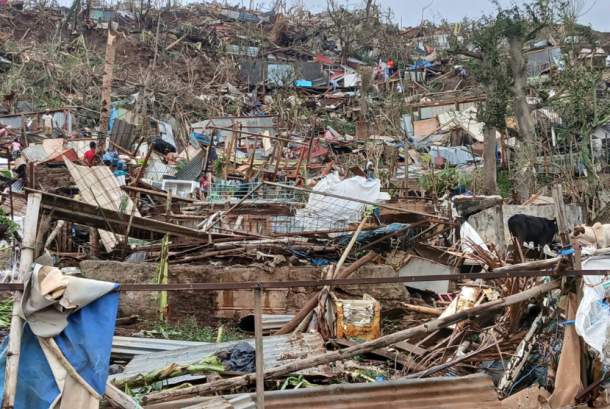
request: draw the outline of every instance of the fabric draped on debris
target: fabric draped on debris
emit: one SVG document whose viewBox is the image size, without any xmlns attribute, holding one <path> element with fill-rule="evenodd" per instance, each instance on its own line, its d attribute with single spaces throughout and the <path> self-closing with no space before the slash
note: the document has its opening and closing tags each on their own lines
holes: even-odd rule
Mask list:
<svg viewBox="0 0 610 409">
<path fill-rule="evenodd" d="M 119 298 L 118 284 L 86 279 L 65 275 L 57 268 L 37 265 L 27 283 L 22 304 L 22 314 L 26 319 L 21 346 L 17 390 L 15 398 L 15 409 L 47 409 L 52 407 L 60 409 L 96 409 L 105 390 Z M 4 385 L 5 370 L 8 341 L 8 336 L 1 345 L 0 362 L 0 385 Z M 71 373 L 73 369 L 81 379 L 75 379 Z"/>
<path fill-rule="evenodd" d="M 329 230 L 346 227 L 349 223 L 358 223 L 367 205 L 350 199 L 362 200 L 372 202 L 381 202 L 390 198 L 388 194 L 380 191 L 381 185 L 379 179 L 369 179 L 359 176 L 352 177 L 342 180 L 336 172 L 330 174 L 315 185 L 304 208 L 297 209 L 293 224 L 301 231 L 308 231 Z M 327 193 L 344 197 L 347 199 L 333 197 L 312 193 L 314 192 Z"/>
<path fill-rule="evenodd" d="M 578 307 L 575 318 L 575 327 L 576 331 L 592 349 L 598 353 L 602 362 L 606 365 L 610 365 L 610 344 L 608 344 L 608 336 L 610 328 L 610 306 L 606 300 L 610 292 L 610 281 L 606 276 L 592 275 L 584 275 L 583 297 Z M 590 258 L 582 263 L 584 270 L 610 270 L 610 259 L 606 256 L 598 256 Z"/>
</svg>

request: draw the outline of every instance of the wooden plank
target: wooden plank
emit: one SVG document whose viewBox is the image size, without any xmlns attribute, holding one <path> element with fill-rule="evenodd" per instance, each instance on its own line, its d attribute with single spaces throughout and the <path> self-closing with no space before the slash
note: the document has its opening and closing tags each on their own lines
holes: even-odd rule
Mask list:
<svg viewBox="0 0 610 409">
<path fill-rule="evenodd" d="M 557 184 L 552 187 L 552 191 L 554 202 L 555 202 L 558 231 L 560 237 L 563 245 L 569 244 L 569 228 L 567 222 L 567 214 L 563 197 L 563 192 L 561 184 Z"/>
<path fill-rule="evenodd" d="M 395 352 L 380 348 L 369 352 L 371 354 L 388 360 L 396 363 L 403 367 L 403 368 L 415 371 L 422 371 L 424 368 L 419 365 L 409 356 L 405 356 L 399 352 Z M 343 338 L 338 338 L 334 340 L 338 344 L 345 347 L 352 347 L 358 344 Z"/>
<path fill-rule="evenodd" d="M 122 213 L 102 208 L 69 198 L 35 190 L 27 189 L 26 191 L 31 192 L 42 193 L 42 208 L 51 212 L 54 219 L 63 220 L 101 229 L 112 229 L 116 231 L 125 231 L 129 224 L 130 214 Z M 194 229 L 149 218 L 134 216 L 129 234 L 135 237 L 161 238 L 162 235 L 167 234 L 174 236 L 186 237 L 207 241 L 210 235 L 213 239 L 226 238 L 240 239 L 237 235 L 214 233 L 210 234 Z"/>
<path fill-rule="evenodd" d="M 425 349 L 419 346 L 410 343 L 406 341 L 402 341 L 395 344 L 394 345 L 395 348 L 400 350 L 420 356 L 425 354 L 429 352 Z"/>
<path fill-rule="evenodd" d="M 116 47 L 115 42 L 116 36 L 109 27 L 107 34 L 106 52 L 105 57 L 104 70 L 104 74 L 102 79 L 100 119 L 99 123 L 100 135 L 100 140 L 105 136 L 108 128 L 110 113 L 111 95 L 112 91 L 113 73 L 114 64 L 116 52 Z"/>
</svg>

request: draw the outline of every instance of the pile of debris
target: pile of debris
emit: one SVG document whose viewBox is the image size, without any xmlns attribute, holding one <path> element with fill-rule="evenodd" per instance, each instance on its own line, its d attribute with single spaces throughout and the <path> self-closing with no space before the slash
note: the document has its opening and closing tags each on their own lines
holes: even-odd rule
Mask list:
<svg viewBox="0 0 610 409">
<path fill-rule="evenodd" d="M 532 116 L 543 135 L 534 164 L 540 177 L 571 176 L 521 202 L 503 196 L 481 195 L 482 165 L 507 172 L 519 166 L 513 157 L 525 147 L 516 118 L 506 117 L 506 129 L 491 130 L 492 149 L 489 156 L 489 129 L 480 112 L 488 97 L 463 60 L 448 58 L 451 32 L 429 25 L 407 30 L 383 23 L 378 7 L 367 8 L 365 17 L 340 8 L 316 15 L 302 10 L 263 12 L 205 3 L 166 9 L 97 8 L 76 3 L 70 8 L 9 7 L 0 16 L 0 72 L 6 76 L 0 120 L 2 202 L 0 233 L 4 246 L 1 290 L 15 292 L 10 327 L 1 350 L 3 407 L 98 408 L 101 402 L 119 408 L 349 407 L 434 407 L 545 408 L 606 406 L 609 312 L 606 272 L 610 271 L 610 226 L 601 223 L 588 225 L 594 214 L 581 202 L 587 170 L 593 169 L 601 180 L 608 165 L 606 125 L 600 124 L 589 144 L 596 166 L 585 167 L 572 149 L 578 142 L 557 137 L 563 118 L 536 100 Z M 533 78 L 551 74 L 562 65 L 560 49 L 554 41 L 527 45 L 527 73 Z M 344 36 L 348 17 L 359 17 L 352 44 Z M 591 62 L 607 55 L 597 47 L 578 57 Z M 206 337 L 175 331 L 186 323 Z M 51 44 L 45 39 L 51 28 L 63 41 Z M 601 217 L 608 198 L 600 197 L 597 215 Z"/>
</svg>

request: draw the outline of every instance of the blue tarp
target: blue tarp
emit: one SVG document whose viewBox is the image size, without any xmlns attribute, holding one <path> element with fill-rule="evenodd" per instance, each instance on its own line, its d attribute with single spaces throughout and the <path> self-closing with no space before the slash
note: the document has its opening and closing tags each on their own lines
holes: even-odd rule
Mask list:
<svg viewBox="0 0 610 409">
<path fill-rule="evenodd" d="M 426 68 L 430 68 L 434 65 L 430 62 L 425 60 L 417 60 L 414 65 L 410 65 L 407 67 L 411 70 L 414 70 Z"/>
<path fill-rule="evenodd" d="M 410 226 L 409 224 L 399 223 L 392 223 L 388 225 L 374 230 L 364 231 L 358 234 L 357 241 L 359 243 L 367 242 L 398 231 L 402 229 L 406 229 Z M 352 234 L 346 234 L 339 236 L 339 245 L 347 245 L 352 238 Z"/>
<path fill-rule="evenodd" d="M 305 88 L 309 88 L 313 87 L 313 82 L 311 81 L 300 79 L 301 80 L 296 80 L 295 79 L 294 84 L 296 87 Z"/>
<path fill-rule="evenodd" d="M 119 295 L 118 291 L 113 291 L 94 301 L 68 317 L 68 324 L 62 333 L 58 335 L 54 339 L 66 358 L 87 383 L 93 387 L 100 395 L 104 394 L 110 360 L 110 356 L 119 300 Z M 47 409 L 60 393 L 51 369 L 41 348 L 37 338 L 26 323 L 23 334 L 19 365 L 19 375 L 14 409 Z M 8 336 L 0 347 L 0 397 L 3 392 L 8 341 Z"/>
</svg>

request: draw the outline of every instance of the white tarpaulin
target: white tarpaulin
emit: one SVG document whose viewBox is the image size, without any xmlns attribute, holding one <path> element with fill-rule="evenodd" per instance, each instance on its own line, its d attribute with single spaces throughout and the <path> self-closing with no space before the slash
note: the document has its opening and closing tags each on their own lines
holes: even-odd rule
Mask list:
<svg viewBox="0 0 610 409">
<path fill-rule="evenodd" d="M 319 231 L 340 228 L 352 223 L 359 223 L 366 205 L 362 203 L 347 199 L 343 199 L 312 193 L 311 192 L 306 207 L 297 210 L 295 217 L 290 220 L 288 228 L 278 225 L 278 229 L 288 231 Z M 369 179 L 357 176 L 343 180 L 335 172 L 325 177 L 314 187 L 312 191 L 327 193 L 355 199 L 377 202 L 391 199 L 388 194 L 380 191 L 380 181 L 376 179 Z M 282 223 L 287 222 L 282 219 Z"/>
<path fill-rule="evenodd" d="M 610 328 L 610 307 L 605 301 L 606 296 L 610 293 L 610 281 L 607 276 L 593 275 L 583 277 L 584 282 L 583 297 L 578 307 L 575 319 L 575 325 L 576 331 L 584 340 L 589 346 L 599 353 L 602 363 L 606 365 L 610 364 L 610 345 L 607 345 L 608 335 L 608 331 Z M 583 270 L 610 270 L 610 256 L 599 256 L 590 258 L 582 263 Z"/>
<path fill-rule="evenodd" d="M 464 222 L 461 226 L 460 231 L 460 236 L 462 240 L 462 251 L 467 254 L 471 254 L 475 252 L 474 251 L 472 245 L 473 244 L 477 245 L 487 252 L 491 252 L 490 251 L 481 237 L 478 233 L 468 222 Z"/>
</svg>

